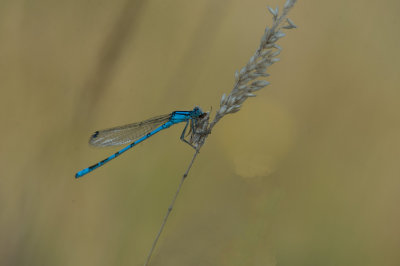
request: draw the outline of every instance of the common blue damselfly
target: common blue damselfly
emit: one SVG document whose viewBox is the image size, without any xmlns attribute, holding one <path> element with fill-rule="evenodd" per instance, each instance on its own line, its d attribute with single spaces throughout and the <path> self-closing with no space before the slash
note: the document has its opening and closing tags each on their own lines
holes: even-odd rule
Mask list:
<svg viewBox="0 0 400 266">
<path fill-rule="evenodd" d="M 140 122 L 117 127 L 107 129 L 95 132 L 91 137 L 89 141 L 90 145 L 101 147 L 121 145 L 128 143 L 131 143 L 129 145 L 105 159 L 99 162 L 76 173 L 75 177 L 79 178 L 105 164 L 125 152 L 139 143 L 149 138 L 155 134 L 177 123 L 186 122 L 186 125 L 181 135 L 181 140 L 187 143 L 193 147 L 191 143 L 184 139 L 185 133 L 190 122 L 191 126 L 191 130 L 194 130 L 194 126 L 197 120 L 204 114 L 199 107 L 195 107 L 192 111 L 175 111 L 170 114 L 156 117 Z"/>
</svg>

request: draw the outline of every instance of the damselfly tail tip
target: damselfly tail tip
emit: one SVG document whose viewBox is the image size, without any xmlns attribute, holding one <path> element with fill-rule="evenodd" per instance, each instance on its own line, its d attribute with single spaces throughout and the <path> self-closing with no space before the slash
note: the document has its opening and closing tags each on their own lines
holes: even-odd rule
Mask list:
<svg viewBox="0 0 400 266">
<path fill-rule="evenodd" d="M 87 171 L 84 171 L 88 169 L 83 169 L 85 170 L 82 170 L 78 172 L 75 174 L 75 178 L 77 179 L 81 177 L 86 174 L 87 174 Z"/>
</svg>

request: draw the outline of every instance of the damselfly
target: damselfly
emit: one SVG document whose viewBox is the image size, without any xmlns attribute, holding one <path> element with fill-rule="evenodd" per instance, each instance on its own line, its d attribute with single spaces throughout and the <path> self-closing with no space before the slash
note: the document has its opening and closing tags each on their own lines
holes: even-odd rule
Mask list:
<svg viewBox="0 0 400 266">
<path fill-rule="evenodd" d="M 95 132 L 91 137 L 89 141 L 90 145 L 101 147 L 121 145 L 128 143 L 131 143 L 124 148 L 107 158 L 95 164 L 76 173 L 75 177 L 78 178 L 94 170 L 110 161 L 136 145 L 137 144 L 149 138 L 160 131 L 165 129 L 177 123 L 186 122 L 186 124 L 182 133 L 180 139 L 193 147 L 193 145 L 184 139 L 187 128 L 190 122 L 190 129 L 194 132 L 196 121 L 204 115 L 202 111 L 199 107 L 195 107 L 192 111 L 175 111 L 169 114 L 156 117 L 140 122 L 117 127 L 107 129 Z"/>
</svg>

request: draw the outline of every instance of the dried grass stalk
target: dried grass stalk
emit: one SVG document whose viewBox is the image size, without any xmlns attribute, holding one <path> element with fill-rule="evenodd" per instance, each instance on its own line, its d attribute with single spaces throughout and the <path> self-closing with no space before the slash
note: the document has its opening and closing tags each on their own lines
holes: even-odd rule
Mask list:
<svg viewBox="0 0 400 266">
<path fill-rule="evenodd" d="M 223 94 L 220 101 L 220 106 L 212 122 L 209 124 L 209 113 L 198 123 L 191 137 L 191 143 L 199 149 L 204 144 L 207 137 L 211 132 L 216 123 L 223 117 L 228 114 L 238 112 L 247 98 L 256 96 L 255 92 L 271 84 L 263 79 L 270 75 L 266 72 L 268 67 L 280 60 L 277 57 L 283 49 L 276 42 L 285 36 L 284 29 L 293 29 L 297 26 L 286 16 L 297 0 L 287 0 L 280 15 L 278 8 L 274 9 L 268 6 L 269 11 L 272 15 L 272 27 L 266 27 L 258 48 L 246 65 L 239 70 L 235 72 L 235 83 L 233 88 L 229 95 Z"/>
<path fill-rule="evenodd" d="M 186 171 L 182 177 L 181 181 L 160 227 L 144 265 L 148 265 L 159 238 L 162 232 L 175 203 L 184 181 L 186 179 L 195 159 L 208 136 L 217 122 L 226 115 L 238 112 L 247 98 L 256 96 L 255 92 L 269 85 L 269 82 L 262 79 L 269 76 L 266 72 L 269 66 L 280 60 L 278 57 L 282 49 L 276 42 L 284 36 L 283 29 L 291 29 L 296 28 L 295 24 L 288 18 L 286 18 L 288 11 L 295 5 L 296 0 L 287 0 L 280 15 L 278 8 L 274 9 L 268 7 L 269 12 L 272 14 L 273 22 L 271 27 L 266 27 L 265 31 L 261 39 L 260 45 L 254 54 L 245 66 L 235 73 L 235 83 L 233 89 L 228 95 L 223 94 L 220 101 L 220 107 L 211 123 L 209 122 L 210 116 L 210 112 L 205 113 L 204 116 L 195 123 L 193 132 L 191 134 L 190 143 L 197 149 Z"/>
</svg>

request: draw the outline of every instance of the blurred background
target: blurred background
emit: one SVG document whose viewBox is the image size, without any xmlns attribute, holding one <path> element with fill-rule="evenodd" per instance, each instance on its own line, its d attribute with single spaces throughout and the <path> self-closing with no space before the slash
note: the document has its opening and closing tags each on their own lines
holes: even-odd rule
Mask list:
<svg viewBox="0 0 400 266">
<path fill-rule="evenodd" d="M 272 22 L 266 6 L 283 6 L 285 0 L 210 0 L 188 1 L 181 0 L 51 1 L 2 0 L 0 4 L 0 118 L 0 265 L 143 265 L 148 252 L 170 201 L 194 151 L 178 140 L 183 125 L 176 126 L 153 137 L 112 162 L 79 180 L 73 179 L 76 172 L 114 153 L 118 148 L 96 149 L 88 146 L 89 135 L 96 130 L 138 121 L 177 110 L 190 110 L 196 105 L 216 111 L 222 94 L 230 92 L 234 82 L 234 71 L 244 66 L 257 47 L 266 25 Z M 299 26 L 279 42 L 283 49 L 280 62 L 270 67 L 270 85 L 245 103 L 241 111 L 222 119 L 208 139 L 191 171 L 149 265 L 400 265 L 400 175 L 399 48 L 400 3 L 396 1 L 298 1 L 288 16 Z"/>
</svg>

